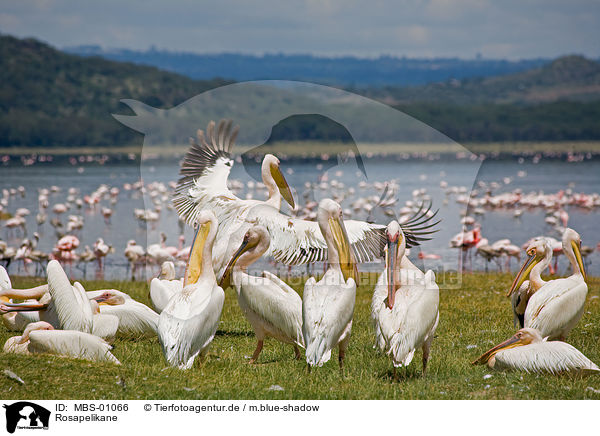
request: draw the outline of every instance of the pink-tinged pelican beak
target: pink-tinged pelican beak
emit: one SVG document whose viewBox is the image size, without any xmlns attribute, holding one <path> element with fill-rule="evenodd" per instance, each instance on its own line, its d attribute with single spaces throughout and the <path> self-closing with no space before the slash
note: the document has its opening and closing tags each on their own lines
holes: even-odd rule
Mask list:
<svg viewBox="0 0 600 436">
<path fill-rule="evenodd" d="M 112 295 L 104 293 L 91 299 L 92 300 L 96 301 L 99 304 L 107 304 L 106 302 L 108 301 L 111 296 Z"/>
<path fill-rule="evenodd" d="M 48 308 L 48 304 L 35 303 L 10 303 L 4 302 L 6 303 L 0 303 L 0 314 L 12 312 L 18 312 L 35 311 L 44 310 Z"/>
<path fill-rule="evenodd" d="M 295 202 L 292 195 L 291 190 L 278 164 L 272 163 L 270 165 L 270 172 L 282 196 L 291 207 L 293 210 L 295 207 Z"/>
<path fill-rule="evenodd" d="M 189 258 L 184 277 L 184 287 L 190 284 L 195 284 L 202 273 L 202 261 L 204 248 L 211 224 L 210 221 L 200 225 L 195 234 Z"/>
<path fill-rule="evenodd" d="M 527 345 L 523 341 L 520 334 L 518 333 L 513 336 L 507 340 L 501 343 L 487 351 L 474 361 L 470 363 L 474 365 L 481 364 L 485 364 L 497 353 L 501 351 L 523 345 Z"/>
<path fill-rule="evenodd" d="M 576 259 L 577 263 L 579 267 L 584 280 L 587 278 L 585 269 L 581 253 L 581 242 L 571 241 L 571 245 L 573 249 Z"/>
<path fill-rule="evenodd" d="M 245 236 L 243 241 L 241 245 L 229 262 L 227 266 L 219 283 L 219 286 L 224 290 L 232 285 L 231 278 L 233 269 L 237 261 L 241 256 L 245 252 L 254 247 L 257 244 L 250 244 L 248 238 Z"/>
<path fill-rule="evenodd" d="M 331 232 L 337 249 L 341 271 L 346 282 L 351 277 L 356 281 L 358 277 L 358 273 L 347 234 L 343 220 L 339 217 L 333 218 L 329 218 L 329 227 Z"/>
<path fill-rule="evenodd" d="M 387 247 L 388 265 L 387 271 L 388 277 L 388 292 L 387 305 L 389 309 L 393 308 L 395 301 L 395 295 L 397 288 L 396 278 L 395 269 L 396 271 L 397 256 L 400 234 L 398 233 L 393 237 L 388 237 Z"/>
<path fill-rule="evenodd" d="M 536 248 L 532 248 L 526 253 L 530 256 L 522 266 L 519 272 L 515 278 L 511 287 L 509 291 L 506 296 L 510 297 L 516 289 L 519 289 L 522 284 L 528 277 L 531 271 L 536 264 L 540 262 L 542 258 L 538 254 Z"/>
</svg>

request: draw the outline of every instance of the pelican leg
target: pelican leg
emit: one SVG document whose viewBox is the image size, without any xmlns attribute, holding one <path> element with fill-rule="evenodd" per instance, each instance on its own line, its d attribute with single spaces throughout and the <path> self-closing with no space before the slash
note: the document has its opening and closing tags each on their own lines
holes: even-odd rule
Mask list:
<svg viewBox="0 0 600 436">
<path fill-rule="evenodd" d="M 423 353 L 422 362 L 422 376 L 426 376 L 427 365 L 429 357 L 431 344 L 433 339 L 433 335 L 431 335 L 431 337 L 426 340 L 423 345 L 422 349 Z"/>
<path fill-rule="evenodd" d="M 257 342 L 257 346 L 252 357 L 249 362 L 249 364 L 254 364 L 258 358 L 262 350 L 264 341 L 261 339 L 260 338 Z"/>
<path fill-rule="evenodd" d="M 296 360 L 300 360 L 302 356 L 299 348 L 297 345 L 294 345 L 294 349 L 295 357 Z"/>
</svg>

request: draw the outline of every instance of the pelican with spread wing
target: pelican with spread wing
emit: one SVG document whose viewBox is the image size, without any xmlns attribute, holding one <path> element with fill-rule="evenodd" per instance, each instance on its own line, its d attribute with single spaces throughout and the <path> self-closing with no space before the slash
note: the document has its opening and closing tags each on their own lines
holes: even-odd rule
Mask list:
<svg viewBox="0 0 600 436">
<path fill-rule="evenodd" d="M 224 289 L 231 283 L 236 289 L 240 308 L 252 326 L 257 339 L 257 347 L 249 363 L 255 363 L 261 351 L 265 337 L 272 337 L 282 342 L 292 344 L 297 360 L 301 357 L 299 347 L 305 348 L 302 333 L 302 299 L 291 287 L 278 277 L 264 270 L 261 278 L 246 273 L 247 267 L 260 258 L 269 246 L 269 234 L 263 226 L 255 226 L 246 232 L 242 244 L 229 263 L 225 272 L 221 285 Z"/>
<path fill-rule="evenodd" d="M 306 347 L 306 359 L 309 369 L 313 366 L 321 366 L 331 358 L 331 352 L 334 347 L 338 346 L 339 353 L 338 358 L 341 370 L 350 337 L 355 303 L 357 270 L 342 218 L 342 210 L 339 204 L 330 199 L 325 199 L 320 202 L 317 213 L 318 223 L 328 246 L 328 269 L 322 278 L 317 282 L 313 276 L 305 282 L 302 308 L 303 328 L 303 334 Z"/>
<path fill-rule="evenodd" d="M 231 129 L 231 122 L 222 120 L 216 128 L 212 121 L 208 124 L 206 137 L 199 129 L 198 140 L 193 142 L 183 161 L 173 203 L 181 218 L 189 224 L 194 224 L 197 216 L 204 209 L 212 210 L 218 219 L 219 227 L 217 242 L 213 251 L 213 265 L 219 276 L 223 273 L 226 263 L 241 244 L 243 235 L 254 225 L 260 225 L 266 228 L 270 237 L 270 245 L 265 254 L 286 265 L 296 265 L 327 260 L 327 245 L 317 222 L 302 220 L 280 213 L 281 195 L 293 208 L 294 204 L 290 189 L 279 167 L 279 161 L 273 155 L 266 155 L 263 161 L 262 172 L 263 182 L 269 188 L 270 198 L 265 201 L 240 199 L 228 189 L 227 182 L 233 163 L 230 153 L 239 129 Z M 367 262 L 381 257 L 385 239 L 385 226 L 359 221 L 349 220 L 344 223 L 357 262 Z M 408 247 L 417 245 L 431 233 L 429 229 L 436 224 L 428 222 L 432 219 L 428 209 L 421 208 L 416 215 L 402 224 Z"/>
<path fill-rule="evenodd" d="M 212 247 L 217 231 L 218 224 L 214 214 L 209 211 L 202 211 L 197 218 L 198 229 L 195 236 L 186 270 L 183 289 L 172 297 L 167 305 L 160 315 L 158 325 L 158 335 L 164 356 L 169 364 L 184 369 L 191 368 L 197 355 L 203 356 L 206 352 L 215 335 L 224 303 L 224 293 L 222 288 L 218 286 L 211 262 L 212 256 Z"/>
<path fill-rule="evenodd" d="M 563 251 L 570 261 L 574 274 L 568 277 L 547 281 L 529 299 L 524 315 L 524 327 L 539 329 L 541 336 L 553 339 L 564 339 L 575 326 L 583 314 L 584 306 L 588 290 L 583 262 L 581 255 L 581 237 L 574 229 L 567 228 L 563 234 L 562 243 Z M 537 263 L 541 262 L 543 258 L 532 254 L 513 284 L 511 291 L 521 286 L 527 275 Z"/>
</svg>

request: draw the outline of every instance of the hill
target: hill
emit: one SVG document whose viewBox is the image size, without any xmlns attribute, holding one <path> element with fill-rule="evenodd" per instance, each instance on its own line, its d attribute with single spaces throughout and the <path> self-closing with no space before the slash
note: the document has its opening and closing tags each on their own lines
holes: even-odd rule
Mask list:
<svg viewBox="0 0 600 436">
<path fill-rule="evenodd" d="M 485 78 L 470 78 L 462 80 L 453 79 L 445 82 L 412 87 L 387 87 L 376 89 L 363 89 L 358 92 L 384 101 L 389 104 L 404 104 L 429 102 L 466 105 L 487 103 L 506 104 L 511 103 L 524 104 L 547 103 L 561 100 L 580 101 L 591 101 L 600 99 L 600 63 L 580 56 L 573 55 L 559 58 L 542 66 L 518 73 Z"/>
<path fill-rule="evenodd" d="M 271 79 L 284 80 L 299 80 L 344 87 L 351 86 L 358 87 L 383 86 L 387 85 L 402 86 L 416 85 L 472 77 L 488 77 L 518 72 L 538 67 L 549 61 L 542 59 L 530 59 L 515 61 L 496 59 L 472 59 L 468 60 L 453 58 L 421 59 L 387 56 L 381 56 L 373 59 L 348 56 L 340 57 L 319 57 L 310 55 L 266 54 L 262 56 L 232 53 L 202 54 L 169 51 L 152 49 L 145 51 L 139 51 L 123 49 L 104 49 L 98 46 L 88 46 L 65 47 L 67 52 L 84 56 L 100 56 L 108 59 L 155 66 L 162 69 L 175 72 L 197 79 L 206 79 L 218 76 L 240 81 Z"/>
<path fill-rule="evenodd" d="M 156 107 L 169 107 L 180 103 L 195 94 L 229 82 L 222 80 L 198 81 L 169 72 L 161 71 L 157 68 L 107 60 L 99 58 L 86 58 L 64 53 L 34 39 L 19 39 L 9 36 L 0 36 L 0 146 L 91 146 L 114 146 L 137 142 L 135 134 L 112 118 L 111 114 L 122 110 L 119 100 L 123 98 L 138 99 Z"/>
</svg>

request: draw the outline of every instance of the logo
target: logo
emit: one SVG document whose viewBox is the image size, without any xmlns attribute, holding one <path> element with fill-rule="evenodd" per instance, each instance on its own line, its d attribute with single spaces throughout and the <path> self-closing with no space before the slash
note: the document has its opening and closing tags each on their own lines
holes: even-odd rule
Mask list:
<svg viewBox="0 0 600 436">
<path fill-rule="evenodd" d="M 4 405 L 6 417 L 6 428 L 9 433 L 14 433 L 16 429 L 48 429 L 49 421 L 51 412 L 45 408 L 34 403 L 22 401 L 23 402 L 17 402 L 10 405 Z"/>
</svg>

